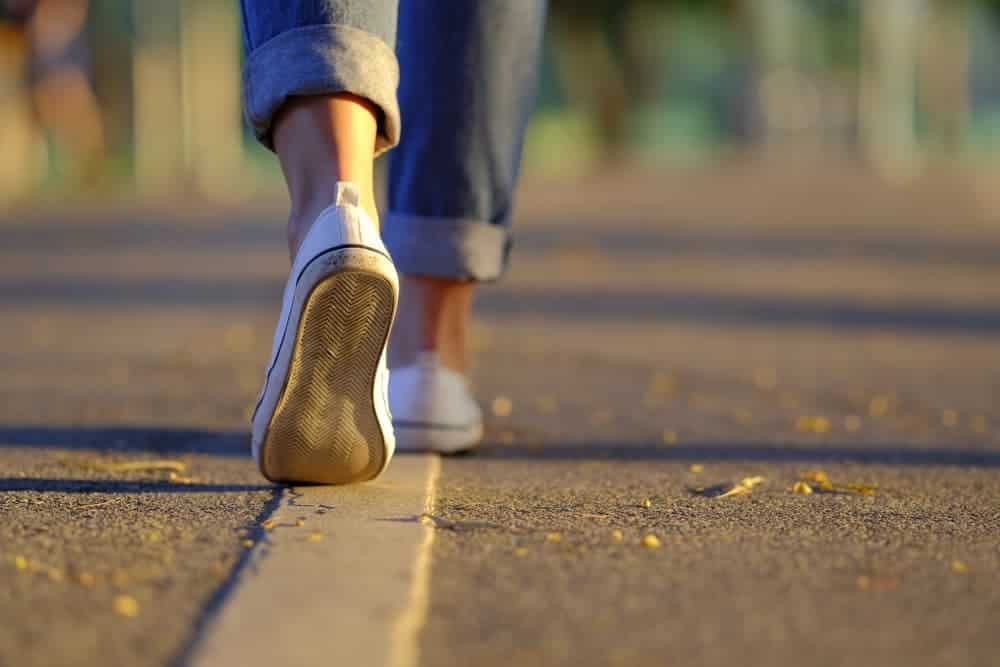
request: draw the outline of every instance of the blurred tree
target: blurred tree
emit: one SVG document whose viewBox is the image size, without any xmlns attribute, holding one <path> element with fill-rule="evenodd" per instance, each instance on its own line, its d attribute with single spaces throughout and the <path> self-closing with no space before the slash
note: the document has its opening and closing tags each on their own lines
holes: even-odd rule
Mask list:
<svg viewBox="0 0 1000 667">
<path fill-rule="evenodd" d="M 862 27 L 860 93 L 858 110 L 861 145 L 865 155 L 874 167 L 892 180 L 909 178 L 917 166 L 917 143 L 915 117 L 916 83 L 920 30 L 924 3 L 913 0 L 865 0 L 862 4 Z"/>
<path fill-rule="evenodd" d="M 969 90 L 972 10 L 974 4 L 969 0 L 932 0 L 929 5 L 920 64 L 922 106 L 932 147 L 945 154 L 956 155 L 962 150 L 969 111 Z"/>
</svg>

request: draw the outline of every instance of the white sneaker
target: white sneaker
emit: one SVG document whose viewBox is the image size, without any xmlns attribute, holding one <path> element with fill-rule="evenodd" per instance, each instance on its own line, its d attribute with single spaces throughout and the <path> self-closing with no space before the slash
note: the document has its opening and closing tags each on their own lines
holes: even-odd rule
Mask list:
<svg viewBox="0 0 1000 667">
<path fill-rule="evenodd" d="M 298 249 L 286 288 L 265 383 L 252 420 L 252 452 L 263 475 L 274 482 L 343 484 L 373 479 L 388 465 L 395 447 L 387 396 L 386 346 L 398 299 L 398 275 L 372 221 L 359 206 L 359 193 L 355 183 L 337 183 L 336 203 L 321 213 Z"/>
<path fill-rule="evenodd" d="M 389 398 L 399 451 L 430 451 L 442 453 L 454 453 L 478 446 L 483 434 L 482 412 L 472 397 L 464 376 L 441 365 L 436 353 L 425 351 L 414 365 L 394 369 L 390 377 Z"/>
</svg>

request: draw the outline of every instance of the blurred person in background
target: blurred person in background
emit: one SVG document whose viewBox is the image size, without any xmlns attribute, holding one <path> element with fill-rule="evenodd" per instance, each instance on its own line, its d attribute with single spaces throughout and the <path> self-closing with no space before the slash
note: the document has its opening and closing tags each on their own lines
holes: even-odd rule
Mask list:
<svg viewBox="0 0 1000 667">
<path fill-rule="evenodd" d="M 271 480 L 289 482 L 344 483 L 373 479 L 386 467 L 397 444 L 399 449 L 453 452 L 475 447 L 482 435 L 482 416 L 466 382 L 466 340 L 475 285 L 501 276 L 510 248 L 509 226 L 524 133 L 534 100 L 545 16 L 544 0 L 481 0 L 459 3 L 382 0 L 312 0 L 290 3 L 273 0 L 242 0 L 245 35 L 245 112 L 259 140 L 278 154 L 291 199 L 287 238 L 292 264 L 263 388 L 252 418 L 252 449 L 262 473 Z M 393 147 L 385 225 L 381 228 L 373 190 L 373 159 Z"/>
<path fill-rule="evenodd" d="M 32 155 L 36 150 L 38 135 L 33 118 L 26 80 L 28 56 L 27 26 L 32 7 L 28 3 L 8 1 L 0 3 L 0 145 L 3 149 L 4 159 L 0 161 L 0 201 L 8 197 L 22 194 L 29 189 L 32 181 Z"/>
<path fill-rule="evenodd" d="M 25 174 L 29 171 L 35 148 L 44 143 L 48 131 L 64 164 L 73 166 L 72 179 L 84 185 L 90 184 L 99 172 L 104 158 L 104 139 L 100 113 L 88 72 L 88 50 L 86 42 L 86 25 L 89 6 L 88 0 L 6 0 L 4 11 L 10 27 L 5 33 L 4 52 L 12 55 L 6 58 L 5 77 L 11 82 L 3 115 L 13 123 L 4 132 L 12 135 L 8 145 L 16 146 L 15 158 L 7 164 Z M 25 123 L 23 109 L 30 109 Z M 19 115 L 16 121 L 11 115 Z"/>
</svg>

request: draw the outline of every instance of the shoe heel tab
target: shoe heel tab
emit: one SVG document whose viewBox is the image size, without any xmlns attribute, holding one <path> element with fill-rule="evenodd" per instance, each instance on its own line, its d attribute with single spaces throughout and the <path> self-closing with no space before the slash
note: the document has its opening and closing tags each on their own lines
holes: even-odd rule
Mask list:
<svg viewBox="0 0 1000 667">
<path fill-rule="evenodd" d="M 360 190 L 356 183 L 348 181 L 340 181 L 336 183 L 335 198 L 335 206 L 344 206 L 348 205 L 356 207 L 360 207 Z"/>
</svg>

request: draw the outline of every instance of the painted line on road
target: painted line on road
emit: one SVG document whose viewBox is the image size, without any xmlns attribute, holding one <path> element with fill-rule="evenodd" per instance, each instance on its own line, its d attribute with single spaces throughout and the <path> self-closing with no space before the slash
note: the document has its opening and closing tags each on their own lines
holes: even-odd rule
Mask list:
<svg viewBox="0 0 1000 667">
<path fill-rule="evenodd" d="M 237 578 L 231 595 L 193 649 L 190 664 L 196 667 L 236 664 L 246 667 L 281 664 L 301 666 L 324 665 L 415 667 L 418 663 L 419 635 L 427 616 L 434 527 L 421 520 L 421 514 L 433 512 L 440 467 L 439 456 L 399 456 L 376 482 L 344 487 L 296 487 L 286 491 L 272 517 L 274 525 L 257 545 Z"/>
<path fill-rule="evenodd" d="M 417 550 L 409 595 L 409 604 L 397 620 L 392 643 L 393 648 L 388 663 L 389 667 L 417 667 L 419 660 L 419 635 L 426 621 L 429 604 L 429 588 L 432 557 L 432 550 L 435 534 L 433 523 L 424 522 L 424 537 Z M 427 477 L 425 493 L 424 514 L 430 516 L 434 514 L 436 499 L 436 489 L 440 471 L 440 458 L 433 455 Z"/>
</svg>

